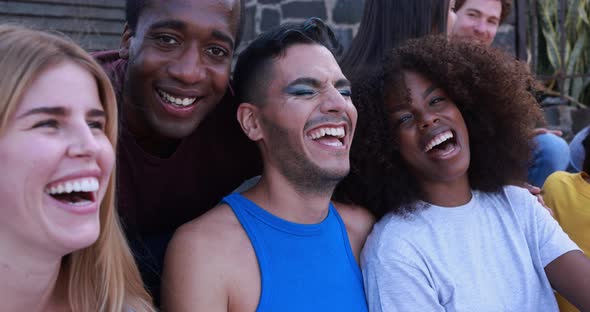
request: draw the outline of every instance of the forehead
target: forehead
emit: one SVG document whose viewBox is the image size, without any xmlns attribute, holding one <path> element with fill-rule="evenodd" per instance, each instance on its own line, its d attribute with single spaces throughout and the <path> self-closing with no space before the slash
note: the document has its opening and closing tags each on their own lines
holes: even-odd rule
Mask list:
<svg viewBox="0 0 590 312">
<path fill-rule="evenodd" d="M 343 79 L 344 77 L 340 68 L 333 55 L 327 48 L 318 44 L 296 44 L 287 48 L 282 56 L 274 61 L 274 79 L 289 83 L 288 82 L 298 78 L 305 77 L 313 78 L 321 81 Z"/>
<path fill-rule="evenodd" d="M 239 21 L 239 0 L 151 0 L 142 11 L 138 20 L 138 28 L 147 27 L 161 20 L 171 20 L 178 21 L 185 24 L 190 27 L 218 29 L 228 29 L 232 34 L 236 33 Z"/>
<path fill-rule="evenodd" d="M 461 7 L 459 11 L 476 10 L 481 12 L 487 15 L 495 16 L 499 18 L 501 14 L 502 8 L 502 4 L 500 0 L 466 0 L 462 7 Z"/>
<path fill-rule="evenodd" d="M 80 108 L 80 109 L 99 108 L 103 107 L 99 97 L 97 83 L 95 78 L 90 72 L 80 65 L 68 61 L 59 63 L 51 66 L 43 70 L 32 81 L 27 88 L 20 102 L 17 112 L 23 111 L 42 106 L 67 106 L 73 109 Z M 71 92 L 71 90 L 76 90 L 76 92 Z"/>
</svg>

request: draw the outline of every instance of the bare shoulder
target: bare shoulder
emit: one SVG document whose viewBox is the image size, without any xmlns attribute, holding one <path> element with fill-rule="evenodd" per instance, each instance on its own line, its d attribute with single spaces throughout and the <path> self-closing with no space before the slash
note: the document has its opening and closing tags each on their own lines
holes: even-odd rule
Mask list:
<svg viewBox="0 0 590 312">
<path fill-rule="evenodd" d="M 352 249 L 358 261 L 361 250 L 367 237 L 372 229 L 375 222 L 375 218 L 368 210 L 361 206 L 345 204 L 337 202 L 334 202 L 334 206 L 340 215 L 346 227 Z"/>
<path fill-rule="evenodd" d="M 162 296 L 164 307 L 170 311 L 227 311 L 233 281 L 240 272 L 236 272 L 236 268 L 250 255 L 251 246 L 247 235 L 229 206 L 223 204 L 217 206 L 198 218 L 180 227 L 175 233 L 169 245 L 166 253 L 162 289 Z"/>
</svg>

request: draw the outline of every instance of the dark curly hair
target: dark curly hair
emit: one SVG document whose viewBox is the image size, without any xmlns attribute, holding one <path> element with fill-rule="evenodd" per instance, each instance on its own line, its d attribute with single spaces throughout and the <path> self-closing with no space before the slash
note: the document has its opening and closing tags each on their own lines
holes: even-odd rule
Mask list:
<svg viewBox="0 0 590 312">
<path fill-rule="evenodd" d="M 504 22 L 511 12 L 513 4 L 513 0 L 497 0 L 501 2 L 501 7 L 500 24 Z M 456 0 L 455 7 L 455 11 L 457 11 L 469 0 Z"/>
<path fill-rule="evenodd" d="M 359 117 L 351 155 L 351 174 L 338 185 L 335 195 L 335 200 L 364 206 L 378 217 L 390 211 L 402 215 L 415 211 L 413 203 L 420 198 L 420 187 L 406 165 L 394 143 L 392 114 L 387 99 L 409 100 L 409 94 L 403 78 L 403 72 L 412 71 L 422 74 L 445 91 L 457 106 L 462 114 L 468 128 L 471 159 L 468 174 L 472 189 L 488 192 L 497 192 L 505 185 L 526 180 L 527 165 L 531 155 L 531 130 L 535 123 L 542 121 L 542 114 L 530 90 L 537 85 L 526 66 L 499 50 L 463 40 L 448 41 L 445 36 L 430 36 L 412 40 L 390 53 L 383 63 L 380 72 L 362 74 L 352 78 L 353 102 L 357 108 Z"/>
</svg>

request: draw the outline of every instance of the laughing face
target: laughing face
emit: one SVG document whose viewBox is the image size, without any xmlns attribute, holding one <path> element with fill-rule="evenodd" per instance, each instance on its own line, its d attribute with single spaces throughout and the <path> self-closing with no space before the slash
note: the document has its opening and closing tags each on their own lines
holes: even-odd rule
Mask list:
<svg viewBox="0 0 590 312">
<path fill-rule="evenodd" d="M 239 8 L 234 1 L 194 0 L 168 0 L 164 1 L 150 1 L 140 16 L 135 30 L 126 29 L 123 39 L 123 50 L 128 52 L 129 62 L 125 85 L 126 105 L 123 110 L 126 122 L 136 136 L 179 139 L 189 135 L 222 98 L 227 88 L 239 15 Z"/>
<path fill-rule="evenodd" d="M 263 133 L 263 154 L 267 165 L 276 168 L 295 185 L 312 191 L 323 192 L 326 187 L 332 187 L 349 173 L 349 152 L 358 114 L 350 99 L 351 88 L 349 81 L 345 78 L 332 54 L 324 46 L 308 44 L 296 44 L 286 49 L 285 54 L 274 61 L 272 72 L 273 79 L 267 91 L 266 100 L 261 109 L 261 117 Z"/>
<path fill-rule="evenodd" d="M 405 83 L 410 93 L 411 103 L 404 103 L 395 99 L 389 99 L 389 104 L 393 110 L 394 134 L 402 157 L 424 189 L 428 190 L 429 186 L 444 184 L 461 180 L 467 181 L 467 172 L 469 165 L 470 155 L 467 129 L 461 113 L 457 107 L 444 91 L 422 75 L 414 72 L 404 72 Z"/>
<path fill-rule="evenodd" d="M 35 79 L 25 92 L 17 108 L 11 115 L 0 133 L 0 163 L 3 169 L 0 178 L 0 226 L 3 237 L 16 244 L 34 250 L 46 250 L 63 255 L 91 244 L 98 238 L 100 228 L 99 208 L 107 187 L 114 162 L 113 148 L 105 134 L 104 129 L 107 117 L 100 101 L 96 80 L 87 70 L 73 63 L 66 62 L 55 65 L 44 71 Z"/>
</svg>

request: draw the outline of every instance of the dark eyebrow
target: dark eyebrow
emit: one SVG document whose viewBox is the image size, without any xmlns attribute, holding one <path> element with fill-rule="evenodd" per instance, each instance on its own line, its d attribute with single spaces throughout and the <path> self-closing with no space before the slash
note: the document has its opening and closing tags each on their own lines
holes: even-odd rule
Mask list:
<svg viewBox="0 0 590 312">
<path fill-rule="evenodd" d="M 433 84 L 425 90 L 422 94 L 422 98 L 424 99 L 431 93 L 436 89 L 438 89 L 436 88 L 438 87 Z"/>
<path fill-rule="evenodd" d="M 309 85 L 313 87 L 317 88 L 321 86 L 321 82 L 316 79 L 308 77 L 304 77 L 300 78 L 297 78 L 287 85 L 285 89 L 291 86 L 300 84 L 305 85 Z"/>
<path fill-rule="evenodd" d="M 346 87 L 350 87 L 351 85 L 350 81 L 346 79 L 342 78 L 344 79 L 341 79 L 337 80 L 335 84 L 333 85 L 337 88 Z"/>
<path fill-rule="evenodd" d="M 87 114 L 88 117 L 99 117 L 106 118 L 106 114 L 103 110 L 99 109 L 91 109 Z"/>
<path fill-rule="evenodd" d="M 481 15 L 483 13 L 479 10 L 474 8 L 468 8 L 467 11 L 469 12 L 476 13 Z"/>
<path fill-rule="evenodd" d="M 231 36 L 226 33 L 219 30 L 213 30 L 212 32 L 212 36 L 217 39 L 225 42 L 231 46 L 233 49 L 234 47 L 234 40 Z"/>
<path fill-rule="evenodd" d="M 26 117 L 31 115 L 40 114 L 64 116 L 66 115 L 66 109 L 62 107 L 37 107 L 39 108 L 34 108 L 28 111 L 17 117 L 17 119 L 25 118 Z"/>
<path fill-rule="evenodd" d="M 151 31 L 155 29 L 162 28 L 169 28 L 181 31 L 185 29 L 186 29 L 186 24 L 183 22 L 176 20 L 163 20 L 161 21 L 155 22 L 154 24 L 150 25 L 149 30 Z"/>
<path fill-rule="evenodd" d="M 186 30 L 187 26 L 184 22 L 176 20 L 164 20 L 153 23 L 149 28 L 150 31 L 160 28 L 168 28 L 173 29 L 178 31 L 182 31 Z M 233 49 L 234 45 L 233 37 L 222 31 L 216 29 L 212 30 L 211 34 L 215 39 L 223 41 L 230 45 Z"/>
</svg>

